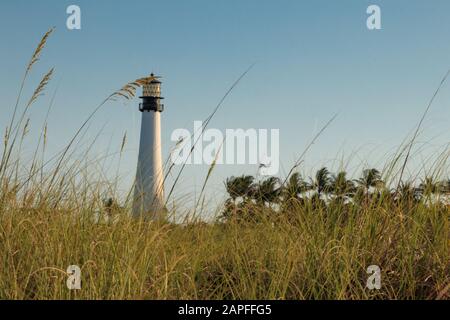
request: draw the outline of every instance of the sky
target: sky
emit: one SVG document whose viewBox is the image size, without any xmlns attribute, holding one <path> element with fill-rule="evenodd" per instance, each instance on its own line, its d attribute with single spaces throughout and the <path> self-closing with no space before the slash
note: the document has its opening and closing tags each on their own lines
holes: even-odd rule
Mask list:
<svg viewBox="0 0 450 320">
<path fill-rule="evenodd" d="M 64 147 L 89 114 L 103 99 L 126 83 L 153 72 L 162 76 L 165 110 L 162 116 L 163 157 L 167 158 L 174 142 L 170 141 L 171 133 L 178 128 L 193 130 L 194 121 L 205 119 L 240 75 L 250 66 L 255 65 L 233 90 L 211 122 L 209 127 L 221 130 L 237 128 L 280 129 L 280 176 L 285 175 L 314 136 L 334 114 L 338 116 L 306 154 L 300 170 L 308 175 L 323 165 L 335 171 L 343 167 L 356 175 L 365 167 L 382 167 L 417 124 L 430 99 L 450 65 L 450 1 L 400 0 L 341 0 L 266 1 L 246 0 L 211 1 L 201 0 L 179 1 L 77 1 L 49 0 L 33 1 L 16 0 L 0 2 L 0 87 L 1 103 L 0 126 L 4 129 L 9 120 L 26 64 L 42 35 L 52 26 L 57 27 L 25 88 L 25 96 L 30 95 L 42 75 L 55 66 L 55 75 L 44 96 L 30 110 L 32 128 L 28 150 L 32 150 L 33 133 L 37 135 L 53 94 L 55 98 L 49 118 L 48 156 Z M 114 176 L 119 168 L 123 190 L 127 189 L 134 178 L 138 150 L 140 119 L 137 98 L 131 101 L 108 103 L 91 120 L 85 141 L 99 136 L 93 154 L 100 155 L 119 150 L 123 135 L 127 133 L 127 143 L 120 165 L 117 155 L 104 161 L 106 173 Z M 415 148 L 410 170 L 431 166 L 430 158 L 447 149 L 450 141 L 450 82 L 443 87 L 426 118 L 418 142 L 425 143 Z M 186 169 L 176 190 L 176 198 L 194 202 L 208 171 L 208 165 L 192 165 Z M 228 176 L 257 173 L 256 165 L 220 165 L 215 168 L 207 190 L 213 200 L 224 196 L 224 181 Z M 366 25 L 368 6 L 373 4 L 381 8 L 382 30 L 369 30 Z M 66 7 L 77 4 L 81 9 L 81 30 L 68 30 Z M 169 190 L 173 181 L 170 177 L 165 186 Z"/>
</svg>

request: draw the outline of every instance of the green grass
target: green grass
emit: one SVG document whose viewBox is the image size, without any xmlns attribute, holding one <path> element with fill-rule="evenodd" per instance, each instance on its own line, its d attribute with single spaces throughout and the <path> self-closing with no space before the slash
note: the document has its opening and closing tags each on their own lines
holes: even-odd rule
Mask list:
<svg viewBox="0 0 450 320">
<path fill-rule="evenodd" d="M 421 205 L 400 217 L 396 208 L 387 207 L 381 204 L 369 209 L 353 210 L 344 218 L 338 208 L 330 208 L 324 211 L 303 207 L 291 210 L 289 219 L 279 218 L 275 222 L 265 221 L 256 224 L 231 222 L 223 224 L 190 223 L 184 226 L 168 224 L 151 224 L 132 220 L 122 213 L 117 213 L 115 223 L 94 223 L 90 211 L 72 207 L 65 210 L 38 209 L 2 210 L 0 220 L 0 298 L 5 299 L 323 299 L 425 299 L 448 298 L 450 252 L 449 247 L 449 210 L 442 206 L 428 207 Z M 72 292 L 66 288 L 67 266 L 76 264 L 82 268 L 82 290 Z M 374 264 L 382 268 L 382 290 L 371 291 L 365 288 L 367 277 L 366 268 Z"/>
</svg>

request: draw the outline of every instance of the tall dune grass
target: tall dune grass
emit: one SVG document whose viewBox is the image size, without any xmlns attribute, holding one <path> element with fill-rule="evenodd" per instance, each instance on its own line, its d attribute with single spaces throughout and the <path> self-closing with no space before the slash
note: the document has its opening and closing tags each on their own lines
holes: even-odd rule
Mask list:
<svg viewBox="0 0 450 320">
<path fill-rule="evenodd" d="M 44 91 L 54 70 L 46 74 L 18 119 L 19 103 L 26 78 L 41 54 L 52 30 L 44 36 L 28 66 L 10 124 L 5 132 L 0 173 L 0 299 L 450 299 L 450 213 L 448 204 L 443 201 L 414 201 L 406 196 L 395 202 L 387 195 L 372 197 L 354 205 L 339 201 L 331 201 L 325 206 L 314 197 L 306 197 L 301 201 L 283 202 L 276 211 L 269 206 L 250 203 L 240 211 L 241 216 L 258 215 L 258 221 L 235 219 L 206 223 L 196 219 L 188 219 L 182 224 L 159 222 L 150 223 L 129 218 L 129 200 L 120 205 L 104 202 L 105 194 L 113 194 L 118 181 L 105 181 L 95 174 L 98 160 L 86 161 L 92 146 L 85 148 L 83 159 L 75 158 L 76 142 L 91 118 L 106 102 L 119 97 L 131 98 L 143 79 L 130 83 L 98 105 L 65 148 L 47 161 L 43 160 L 47 132 L 45 126 L 28 170 L 23 170 L 21 146 L 27 131 L 26 111 Z M 367 269 L 369 265 L 379 265 L 382 271 L 382 286 L 380 290 L 366 289 Z M 69 265 L 78 265 L 82 271 L 82 290 L 69 290 L 66 285 L 68 275 L 66 271 Z M 436 175 L 446 174 L 448 151 L 436 165 Z M 214 170 L 212 166 L 204 185 Z M 393 166 L 387 165 L 390 174 Z"/>
<path fill-rule="evenodd" d="M 310 205 L 290 209 L 289 215 L 263 221 L 257 224 L 232 222 L 224 224 L 189 223 L 185 225 L 151 224 L 129 219 L 126 210 L 114 212 L 115 223 L 99 223 L 93 221 L 92 209 L 87 206 L 77 207 L 75 201 L 73 206 L 56 209 L 45 206 L 38 208 L 14 208 L 2 210 L 0 227 L 0 297 L 4 299 L 256 299 L 425 299 L 448 298 L 449 270 L 449 211 L 441 206 L 420 206 L 402 215 L 407 218 L 401 219 L 397 209 L 381 204 L 348 212 L 344 216 L 339 208 L 317 209 Z M 382 290 L 369 291 L 366 287 L 366 267 L 376 264 L 382 268 Z M 82 290 L 72 292 L 66 288 L 67 267 L 74 264 L 82 268 Z"/>
</svg>

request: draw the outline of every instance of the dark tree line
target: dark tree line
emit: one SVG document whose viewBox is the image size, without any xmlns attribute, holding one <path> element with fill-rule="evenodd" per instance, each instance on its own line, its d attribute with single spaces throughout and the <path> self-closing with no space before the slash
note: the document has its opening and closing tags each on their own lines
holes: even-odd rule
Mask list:
<svg viewBox="0 0 450 320">
<path fill-rule="evenodd" d="M 297 172 L 293 174 L 284 182 L 274 176 L 261 181 L 256 181 L 255 177 L 247 175 L 227 179 L 225 183 L 226 189 L 229 196 L 224 207 L 222 218 L 226 220 L 233 219 L 256 219 L 264 212 L 278 212 L 288 211 L 294 207 L 299 207 L 309 205 L 325 208 L 338 204 L 350 206 L 367 206 L 379 199 L 393 205 L 411 206 L 428 201 L 434 201 L 435 195 L 443 195 L 447 200 L 450 196 L 450 179 L 443 181 L 436 181 L 428 176 L 418 184 L 409 181 L 400 183 L 398 188 L 390 189 L 383 180 L 380 172 L 376 169 L 366 169 L 358 179 L 349 179 L 347 173 L 343 171 L 333 174 L 325 167 L 317 171 L 314 177 L 306 179 Z"/>
</svg>

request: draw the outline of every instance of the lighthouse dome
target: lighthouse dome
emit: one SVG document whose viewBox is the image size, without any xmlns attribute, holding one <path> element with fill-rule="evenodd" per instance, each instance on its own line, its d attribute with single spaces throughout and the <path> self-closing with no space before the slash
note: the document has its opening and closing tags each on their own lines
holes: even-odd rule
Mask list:
<svg viewBox="0 0 450 320">
<path fill-rule="evenodd" d="M 161 82 L 152 74 L 151 76 L 152 80 L 148 82 L 143 85 L 143 96 L 146 97 L 161 97 Z"/>
</svg>

